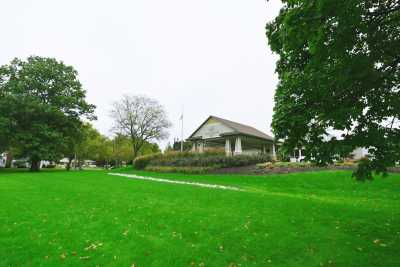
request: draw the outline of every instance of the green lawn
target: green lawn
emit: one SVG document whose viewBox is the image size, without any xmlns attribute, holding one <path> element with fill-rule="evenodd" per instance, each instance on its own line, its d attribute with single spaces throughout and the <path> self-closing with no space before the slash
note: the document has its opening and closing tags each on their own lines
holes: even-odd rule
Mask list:
<svg viewBox="0 0 400 267">
<path fill-rule="evenodd" d="M 0 266 L 134 266 L 278 266 L 330 266 L 357 267 L 374 266 L 395 267 L 400 266 L 400 175 L 391 174 L 387 179 L 377 178 L 374 182 L 360 183 L 352 181 L 350 172 L 335 172 L 331 171 L 258 177 L 218 175 L 203 176 L 176 174 L 136 173 L 156 177 L 237 186 L 246 191 L 232 191 L 137 180 L 109 175 L 102 171 L 65 172 L 61 171 L 46 171 L 39 173 L 0 171 Z"/>
</svg>

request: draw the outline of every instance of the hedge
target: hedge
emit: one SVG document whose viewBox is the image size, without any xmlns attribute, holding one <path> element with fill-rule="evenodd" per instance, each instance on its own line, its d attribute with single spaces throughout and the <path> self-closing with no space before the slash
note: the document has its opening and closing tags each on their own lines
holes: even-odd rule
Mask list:
<svg viewBox="0 0 400 267">
<path fill-rule="evenodd" d="M 267 162 L 265 163 L 257 164 L 257 167 L 260 168 L 272 169 L 277 168 L 306 168 L 315 167 L 315 164 L 308 162 Z"/>
<path fill-rule="evenodd" d="M 206 173 L 208 172 L 215 169 L 214 167 L 180 167 L 162 166 L 149 166 L 144 169 L 147 171 L 159 172 L 172 173 L 181 173 L 200 174 Z"/>
<path fill-rule="evenodd" d="M 136 169 L 140 170 L 145 168 L 150 162 L 152 160 L 157 158 L 158 157 L 162 157 L 162 155 L 161 153 L 157 153 L 155 154 L 151 154 L 143 156 L 138 157 L 133 161 L 133 165 Z"/>
<path fill-rule="evenodd" d="M 155 154 L 138 157 L 134 162 L 134 167 L 137 169 L 144 169 L 149 166 L 156 167 L 199 167 L 212 168 L 235 167 L 254 165 L 258 163 L 270 161 L 270 157 L 266 155 L 241 155 L 230 157 L 226 157 L 223 153 L 216 151 L 201 153 L 183 152 L 171 152 L 163 154 Z"/>
</svg>

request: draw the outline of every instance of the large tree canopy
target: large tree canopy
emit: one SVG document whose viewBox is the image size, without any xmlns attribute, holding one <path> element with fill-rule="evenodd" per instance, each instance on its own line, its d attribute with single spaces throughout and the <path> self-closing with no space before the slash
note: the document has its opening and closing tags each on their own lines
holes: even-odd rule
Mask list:
<svg viewBox="0 0 400 267">
<path fill-rule="evenodd" d="M 393 0 L 372 1 L 368 0 L 286 0 L 277 18 L 267 25 L 267 35 L 271 49 L 280 56 L 276 69 L 280 80 L 275 97 L 275 111 L 272 124 L 275 135 L 284 141 L 284 148 L 288 150 L 298 146 L 304 146 L 307 158 L 315 161 L 320 164 L 327 164 L 339 155 L 346 155 L 357 147 L 367 147 L 371 156 L 368 168 L 386 174 L 386 169 L 400 159 L 400 27 L 400 2 Z M 357 178 L 372 177 L 361 174 Z M 330 137 L 330 133 L 336 136 L 336 138 Z"/>
<path fill-rule="evenodd" d="M 15 59 L 9 64 L 0 67 L 0 108 L 1 114 L 0 123 L 6 126 L 0 128 L 0 136 L 6 136 L 10 146 L 17 147 L 23 157 L 27 157 L 31 162 L 32 170 L 37 170 L 41 159 L 55 159 L 59 157 L 66 151 L 71 139 L 78 138 L 82 124 L 81 118 L 94 119 L 94 106 L 87 103 L 85 99 L 85 92 L 77 78 L 77 73 L 73 68 L 51 58 L 29 57 L 26 61 Z"/>
</svg>

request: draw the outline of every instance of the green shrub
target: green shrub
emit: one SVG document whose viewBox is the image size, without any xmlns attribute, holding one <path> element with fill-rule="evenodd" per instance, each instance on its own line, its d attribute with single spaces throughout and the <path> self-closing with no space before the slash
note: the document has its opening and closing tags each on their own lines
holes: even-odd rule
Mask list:
<svg viewBox="0 0 400 267">
<path fill-rule="evenodd" d="M 187 152 L 179 153 L 176 152 L 172 153 L 168 153 L 160 157 L 154 158 L 148 161 L 148 166 L 160 166 L 183 167 L 211 167 L 215 166 L 224 167 L 236 167 L 252 165 L 270 160 L 270 157 L 265 155 L 249 156 L 251 155 L 242 155 L 230 157 L 227 157 L 219 152 L 217 153 L 193 153 Z"/>
<path fill-rule="evenodd" d="M 145 169 L 145 168 L 150 162 L 151 161 L 157 158 L 162 156 L 162 154 L 160 153 L 154 153 L 156 154 L 151 154 L 138 157 L 134 160 L 133 164 L 134 168 L 140 170 Z"/>
<path fill-rule="evenodd" d="M 217 168 L 218 167 L 182 167 L 164 166 L 149 166 L 144 169 L 147 171 L 159 172 L 172 173 L 177 173 L 175 172 L 181 173 L 200 174 L 202 174 Z"/>
<path fill-rule="evenodd" d="M 345 161 L 341 162 L 339 161 L 337 162 L 336 163 L 335 161 L 334 166 L 345 167 L 350 167 L 355 166 L 357 165 L 355 161 Z"/>
<path fill-rule="evenodd" d="M 312 163 L 308 162 L 267 162 L 265 163 L 257 164 L 257 167 L 260 168 L 274 169 L 275 168 L 308 168 L 316 166 Z"/>
<path fill-rule="evenodd" d="M 156 171 L 158 167 L 172 167 L 170 168 L 164 168 L 159 171 L 174 171 L 196 173 L 218 168 L 227 167 L 236 167 L 252 165 L 270 160 L 270 157 L 266 155 L 258 155 L 254 156 L 250 155 L 242 155 L 230 157 L 226 157 L 223 151 L 219 150 L 208 150 L 203 153 L 181 152 L 175 152 L 175 151 L 162 154 L 161 153 L 142 156 L 135 159 L 134 164 L 135 169 L 142 170 L 140 169 L 154 170 Z"/>
</svg>

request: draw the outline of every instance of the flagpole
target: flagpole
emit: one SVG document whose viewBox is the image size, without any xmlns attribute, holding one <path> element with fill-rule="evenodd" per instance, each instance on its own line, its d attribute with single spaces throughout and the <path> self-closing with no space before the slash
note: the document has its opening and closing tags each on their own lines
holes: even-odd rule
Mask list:
<svg viewBox="0 0 400 267">
<path fill-rule="evenodd" d="M 184 120 L 183 122 L 184 118 L 184 108 L 182 107 L 181 123 L 181 152 L 183 152 L 183 134 L 184 136 L 183 132 Z"/>
</svg>

